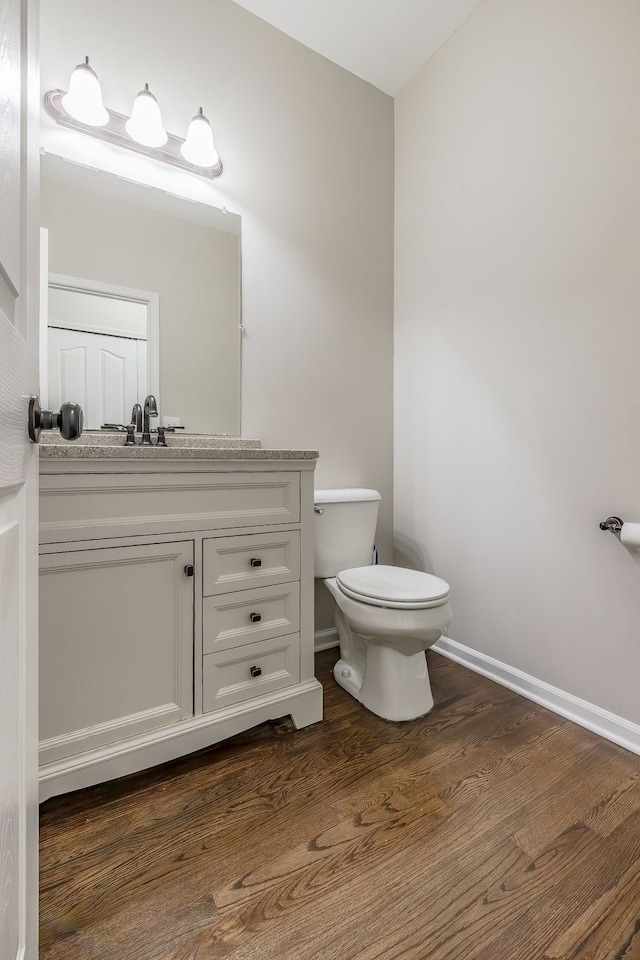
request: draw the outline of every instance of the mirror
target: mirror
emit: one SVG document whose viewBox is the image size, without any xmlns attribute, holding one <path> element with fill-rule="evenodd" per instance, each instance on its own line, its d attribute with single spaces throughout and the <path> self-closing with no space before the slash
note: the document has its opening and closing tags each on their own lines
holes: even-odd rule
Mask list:
<svg viewBox="0 0 640 960">
<path fill-rule="evenodd" d="M 59 402 L 70 398 L 85 405 L 86 428 L 99 429 L 104 423 L 129 423 L 133 402 L 143 403 L 148 392 L 156 395 L 160 417 L 155 423 L 182 427 L 188 433 L 240 435 L 241 318 L 240 313 L 241 274 L 240 216 L 184 199 L 46 154 L 41 165 L 41 220 L 43 239 L 43 264 L 48 260 L 47 277 L 43 285 L 41 333 L 41 394 L 49 406 L 57 409 Z"/>
</svg>

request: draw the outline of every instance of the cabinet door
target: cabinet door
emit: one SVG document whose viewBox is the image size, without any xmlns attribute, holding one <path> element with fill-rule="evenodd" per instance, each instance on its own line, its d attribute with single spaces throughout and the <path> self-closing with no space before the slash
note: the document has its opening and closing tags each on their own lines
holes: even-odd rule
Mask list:
<svg viewBox="0 0 640 960">
<path fill-rule="evenodd" d="M 184 542 L 73 551 L 40 557 L 40 761 L 44 763 L 71 756 L 193 716 L 193 578 L 186 575 L 185 566 L 193 564 L 194 542 Z"/>
</svg>

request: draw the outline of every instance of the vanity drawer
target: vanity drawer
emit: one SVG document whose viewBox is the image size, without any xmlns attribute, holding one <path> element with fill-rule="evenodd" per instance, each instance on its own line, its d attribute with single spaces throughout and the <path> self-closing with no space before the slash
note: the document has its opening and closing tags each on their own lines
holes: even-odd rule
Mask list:
<svg viewBox="0 0 640 960">
<path fill-rule="evenodd" d="M 281 532 L 205 539 L 203 543 L 203 596 L 209 596 L 254 587 L 271 585 L 298 580 L 300 576 L 300 531 Z"/>
<path fill-rule="evenodd" d="M 206 713 L 264 695 L 299 682 L 300 635 L 288 635 L 256 643 L 248 644 L 238 649 L 209 654 L 203 658 L 203 712 Z"/>
<path fill-rule="evenodd" d="M 40 542 L 46 543 L 88 539 L 212 529 L 298 523 L 300 519 L 300 474 L 295 472 L 213 473 L 130 474 L 42 475 L 40 479 Z"/>
<path fill-rule="evenodd" d="M 203 604 L 203 653 L 206 654 L 293 633 L 299 631 L 299 582 L 264 587 L 204 598 Z"/>
</svg>

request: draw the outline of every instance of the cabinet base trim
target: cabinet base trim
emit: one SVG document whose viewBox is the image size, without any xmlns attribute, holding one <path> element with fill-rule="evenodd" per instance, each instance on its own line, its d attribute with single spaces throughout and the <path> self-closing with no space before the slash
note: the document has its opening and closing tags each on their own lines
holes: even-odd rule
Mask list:
<svg viewBox="0 0 640 960">
<path fill-rule="evenodd" d="M 41 741 L 39 748 L 40 766 L 56 762 L 61 758 L 68 759 L 70 753 L 85 753 L 90 749 L 95 749 L 110 741 L 117 741 L 127 737 L 127 728 L 136 727 L 138 735 L 144 730 L 151 730 L 180 720 L 180 706 L 173 702 L 144 711 L 116 719 Z"/>
<path fill-rule="evenodd" d="M 131 774 L 177 758 L 215 744 L 266 721 L 290 715 L 298 729 L 321 720 L 323 715 L 322 685 L 313 679 L 266 696 L 195 718 L 184 720 L 112 745 L 104 746 L 77 756 L 44 764 L 39 771 L 40 800 Z"/>
</svg>

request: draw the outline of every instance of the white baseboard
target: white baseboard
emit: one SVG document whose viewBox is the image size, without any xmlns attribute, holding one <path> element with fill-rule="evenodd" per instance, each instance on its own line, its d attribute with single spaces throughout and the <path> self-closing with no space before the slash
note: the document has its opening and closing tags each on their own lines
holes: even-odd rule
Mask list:
<svg viewBox="0 0 640 960">
<path fill-rule="evenodd" d="M 334 628 L 329 628 L 320 631 L 316 631 L 314 637 L 314 648 L 315 652 L 339 646 L 339 642 L 337 632 Z"/>
<path fill-rule="evenodd" d="M 523 672 L 491 657 L 443 636 L 431 649 L 475 672 L 487 677 L 562 716 L 635 753 L 640 755 L 640 726 Z"/>
</svg>

